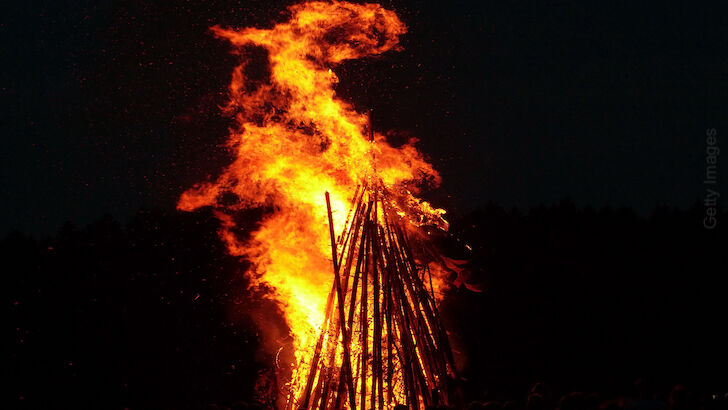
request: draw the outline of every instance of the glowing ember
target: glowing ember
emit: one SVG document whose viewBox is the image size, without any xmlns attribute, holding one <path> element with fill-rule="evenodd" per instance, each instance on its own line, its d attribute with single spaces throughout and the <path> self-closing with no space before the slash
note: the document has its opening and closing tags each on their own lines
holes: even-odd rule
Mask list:
<svg viewBox="0 0 728 410">
<path fill-rule="evenodd" d="M 406 28 L 394 13 L 374 4 L 361 5 L 342 2 L 310 2 L 290 7 L 291 20 L 268 29 L 249 28 L 238 30 L 213 27 L 215 35 L 230 41 L 242 55 L 256 48 L 265 51 L 268 66 L 263 79 L 248 75 L 247 60 L 235 68 L 229 89 L 231 99 L 226 109 L 236 116 L 238 126 L 230 132 L 229 146 L 236 158 L 215 181 L 199 184 L 183 194 L 178 204 L 179 209 L 188 211 L 205 206 L 213 206 L 222 222 L 221 235 L 232 254 L 246 257 L 254 264 L 254 284 L 266 284 L 274 290 L 295 340 L 295 357 L 298 364 L 288 387 L 293 396 L 298 396 L 303 388 L 324 316 L 332 281 L 332 266 L 326 208 L 323 204 L 324 192 L 330 192 L 335 232 L 342 232 L 358 186 L 363 182 L 376 178 L 377 183 L 398 198 L 393 211 L 415 224 L 432 223 L 447 228 L 441 216 L 444 212 L 414 198 L 410 191 L 416 192 L 416 184 L 425 182 L 435 185 L 439 183 L 439 175 L 414 147 L 414 141 L 397 148 L 388 145 L 384 136 L 367 130 L 367 115 L 355 112 L 351 105 L 337 98 L 334 91 L 337 78 L 332 69 L 344 60 L 380 54 L 394 48 Z M 237 210 L 263 206 L 272 209 L 248 241 L 240 243 L 233 215 Z"/>
</svg>

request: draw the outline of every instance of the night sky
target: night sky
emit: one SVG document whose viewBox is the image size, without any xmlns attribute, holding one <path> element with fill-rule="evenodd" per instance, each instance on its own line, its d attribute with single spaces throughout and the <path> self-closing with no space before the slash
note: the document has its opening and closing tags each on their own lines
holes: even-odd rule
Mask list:
<svg viewBox="0 0 728 410">
<path fill-rule="evenodd" d="M 403 51 L 346 63 L 334 69 L 340 79 L 338 94 L 362 110 L 373 108 L 376 129 L 390 132 L 394 144 L 414 135 L 443 177 L 442 187 L 426 196 L 457 215 L 491 201 L 523 209 L 569 197 L 579 206 L 629 206 L 644 214 L 657 205 L 687 207 L 704 198 L 706 128 L 716 128 L 720 146 L 725 137 L 728 88 L 728 26 L 725 22 L 726 8 L 719 2 L 587 2 L 554 0 L 546 1 L 480 1 L 462 2 L 384 1 L 385 7 L 395 10 L 410 30 L 402 39 Z M 168 2 L 138 1 L 50 1 L 5 3 L 1 10 L 0 133 L 2 137 L 0 234 L 15 228 L 35 234 L 55 232 L 66 219 L 81 226 L 107 213 L 122 220 L 142 208 L 172 209 L 181 191 L 217 172 L 230 160 L 222 146 L 230 120 L 219 113 L 236 59 L 227 43 L 213 38 L 208 29 L 211 25 L 269 27 L 274 21 L 285 21 L 285 1 Z M 718 190 L 728 196 L 727 185 L 719 163 Z"/>
</svg>

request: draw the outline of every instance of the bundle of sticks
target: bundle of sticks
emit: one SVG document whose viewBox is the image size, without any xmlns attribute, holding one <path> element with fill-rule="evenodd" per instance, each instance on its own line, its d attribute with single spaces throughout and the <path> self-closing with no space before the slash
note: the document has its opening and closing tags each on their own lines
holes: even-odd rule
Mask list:
<svg viewBox="0 0 728 410">
<path fill-rule="evenodd" d="M 330 231 L 334 282 L 328 297 L 324 321 L 315 348 L 305 386 L 301 394 L 289 404 L 297 409 L 384 409 L 402 403 L 411 409 L 421 409 L 430 405 L 451 404 L 456 400 L 454 391 L 455 369 L 452 351 L 438 312 L 427 253 L 431 251 L 422 239 L 410 234 L 414 228 L 399 215 L 382 184 L 358 187 L 343 233 L 336 237 L 328 191 L 326 197 Z"/>
</svg>

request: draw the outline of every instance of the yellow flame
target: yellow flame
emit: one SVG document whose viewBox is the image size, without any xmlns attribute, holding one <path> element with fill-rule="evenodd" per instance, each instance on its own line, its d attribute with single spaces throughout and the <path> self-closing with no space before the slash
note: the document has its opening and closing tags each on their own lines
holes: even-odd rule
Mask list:
<svg viewBox="0 0 728 410">
<path fill-rule="evenodd" d="M 226 110 L 237 117 L 237 127 L 230 132 L 229 145 L 236 157 L 217 180 L 200 183 L 182 194 L 178 209 L 189 210 L 212 205 L 222 222 L 221 235 L 232 254 L 246 257 L 253 263 L 255 284 L 265 284 L 273 288 L 294 337 L 295 357 L 300 364 L 290 383 L 294 393 L 300 389 L 323 317 L 332 275 L 326 211 L 323 200 L 325 190 L 330 192 L 336 231 L 340 233 L 357 186 L 375 173 L 389 189 L 402 191 L 411 199 L 408 207 L 416 209 L 414 218 L 411 210 L 398 210 L 403 216 L 406 211 L 414 223 L 426 217 L 440 221 L 443 211 L 416 200 L 402 185 L 422 180 L 439 183 L 439 175 L 415 148 L 414 141 L 397 148 L 388 145 L 383 135 L 375 133 L 372 142 L 368 136 L 367 117 L 336 96 L 334 86 L 338 80 L 333 70 L 341 61 L 380 54 L 396 47 L 406 27 L 394 13 L 375 4 L 335 2 L 308 2 L 290 7 L 290 20 L 267 29 L 252 28 L 236 29 L 213 27 L 214 35 L 229 41 L 241 54 L 250 49 L 264 50 L 268 65 L 264 78 L 248 78 L 245 60 L 234 70 L 229 88 L 230 100 Z M 262 206 L 273 208 L 247 242 L 239 241 L 232 213 L 239 209 Z M 237 197 L 237 203 L 221 202 L 222 195 Z"/>
</svg>

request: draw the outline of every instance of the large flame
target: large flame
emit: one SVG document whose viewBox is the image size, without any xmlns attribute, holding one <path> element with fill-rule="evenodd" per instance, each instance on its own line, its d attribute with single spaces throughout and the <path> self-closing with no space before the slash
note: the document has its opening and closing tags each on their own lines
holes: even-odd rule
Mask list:
<svg viewBox="0 0 728 410">
<path fill-rule="evenodd" d="M 388 145 L 383 135 L 370 132 L 366 115 L 355 111 L 351 105 L 337 98 L 334 87 L 338 80 L 332 69 L 345 60 L 377 55 L 395 48 L 406 27 L 394 13 L 376 4 L 355 4 L 344 2 L 309 2 L 290 7 L 291 19 L 268 29 L 249 28 L 241 29 L 211 28 L 216 36 L 228 40 L 244 56 L 252 50 L 264 51 L 268 66 L 262 75 L 251 77 L 247 59 L 235 68 L 229 88 L 230 100 L 226 109 L 236 116 L 237 128 L 230 131 L 229 146 L 236 158 L 216 180 L 196 185 L 181 196 L 177 208 L 188 211 L 205 206 L 213 206 L 222 222 L 221 235 L 231 253 L 248 258 L 254 266 L 253 279 L 255 284 L 265 284 L 274 290 L 295 340 L 295 358 L 300 365 L 293 375 L 291 385 L 294 392 L 307 372 L 307 365 L 324 313 L 327 296 L 332 284 L 332 267 L 324 192 L 330 192 L 336 231 L 341 232 L 357 186 L 375 174 L 389 190 L 401 192 L 409 200 L 401 212 L 412 213 L 412 221 L 439 220 L 443 211 L 416 200 L 410 193 L 422 180 L 434 185 L 439 183 L 439 175 L 415 148 L 414 141 L 397 148 Z M 263 207 L 272 210 L 246 242 L 238 240 L 233 214 L 237 209 Z"/>
</svg>

